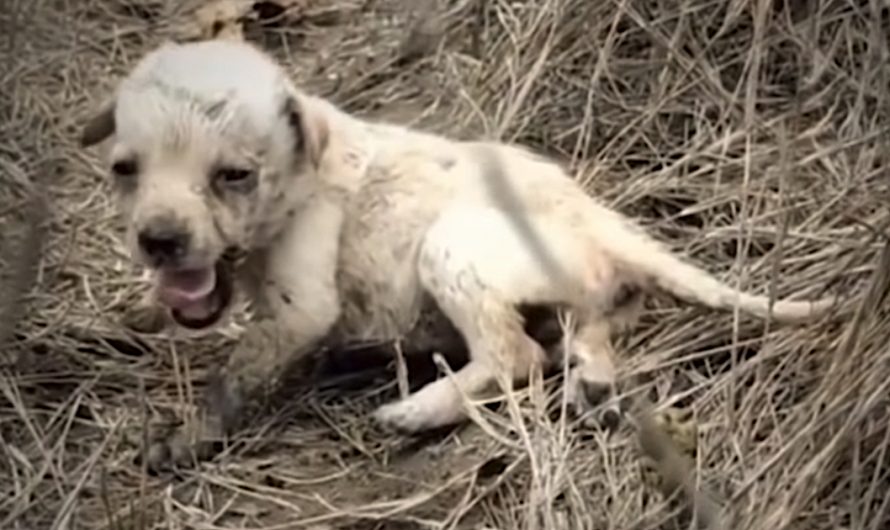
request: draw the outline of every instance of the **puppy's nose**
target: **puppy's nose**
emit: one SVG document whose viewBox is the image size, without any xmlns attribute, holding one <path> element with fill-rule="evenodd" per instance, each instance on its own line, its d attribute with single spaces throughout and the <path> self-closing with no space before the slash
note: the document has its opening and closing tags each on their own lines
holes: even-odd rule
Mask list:
<svg viewBox="0 0 890 530">
<path fill-rule="evenodd" d="M 173 263 L 185 256 L 188 250 L 190 239 L 189 233 L 176 223 L 166 219 L 159 219 L 148 224 L 138 233 L 138 243 L 143 252 L 158 266 Z"/>
</svg>

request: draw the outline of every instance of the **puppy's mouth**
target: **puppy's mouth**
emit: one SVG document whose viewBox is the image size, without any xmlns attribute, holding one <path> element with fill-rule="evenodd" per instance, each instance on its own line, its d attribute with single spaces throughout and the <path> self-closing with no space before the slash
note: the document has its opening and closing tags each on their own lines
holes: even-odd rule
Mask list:
<svg viewBox="0 0 890 530">
<path fill-rule="evenodd" d="M 157 282 L 157 293 L 160 302 L 169 308 L 171 316 L 177 324 L 186 328 L 196 330 L 207 328 L 219 321 L 231 303 L 233 294 L 232 275 L 227 264 L 222 260 L 218 260 L 214 266 L 202 268 L 162 268 L 158 271 Z"/>
</svg>

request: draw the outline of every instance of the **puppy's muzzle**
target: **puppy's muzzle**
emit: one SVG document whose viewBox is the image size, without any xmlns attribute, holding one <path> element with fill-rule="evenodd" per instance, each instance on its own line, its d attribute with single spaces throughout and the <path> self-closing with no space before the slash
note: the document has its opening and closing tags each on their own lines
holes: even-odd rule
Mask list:
<svg viewBox="0 0 890 530">
<path fill-rule="evenodd" d="M 191 236 L 182 224 L 167 216 L 152 218 L 139 231 L 137 237 L 139 247 L 153 267 L 168 266 L 176 266 L 188 255 L 191 243 Z"/>
</svg>

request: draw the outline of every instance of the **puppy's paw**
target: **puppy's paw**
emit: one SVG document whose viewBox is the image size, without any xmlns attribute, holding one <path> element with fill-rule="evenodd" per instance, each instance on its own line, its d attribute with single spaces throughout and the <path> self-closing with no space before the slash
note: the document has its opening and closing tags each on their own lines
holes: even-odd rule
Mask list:
<svg viewBox="0 0 890 530">
<path fill-rule="evenodd" d="M 223 439 L 219 430 L 212 422 L 195 420 L 172 429 L 168 428 L 149 431 L 149 444 L 141 458 L 145 463 L 148 470 L 155 473 L 192 467 L 202 461 L 209 460 L 222 449 Z"/>
<path fill-rule="evenodd" d="M 231 376 L 219 370 L 213 369 L 208 376 L 208 384 L 205 397 L 209 412 L 213 417 L 218 418 L 220 431 L 226 433 L 233 433 L 245 425 L 246 403 L 239 379 Z"/>
<path fill-rule="evenodd" d="M 380 406 L 373 414 L 373 420 L 384 427 L 405 434 L 411 434 L 424 430 L 425 426 L 428 422 L 423 409 L 416 401 L 409 398 Z"/>
<path fill-rule="evenodd" d="M 459 397 L 454 394 L 453 387 L 444 379 L 430 385 L 418 392 L 398 401 L 381 406 L 373 414 L 373 419 L 384 427 L 403 433 L 417 433 L 445 428 L 459 423 L 465 416 Z"/>
<path fill-rule="evenodd" d="M 138 333 L 149 334 L 154 334 L 159 333 L 165 329 L 168 323 L 168 317 L 166 311 L 158 305 L 142 302 L 125 311 L 120 320 L 121 325 L 130 330 Z"/>
<path fill-rule="evenodd" d="M 607 431 L 613 431 L 618 428 L 622 417 L 622 411 L 615 395 L 614 382 L 607 380 L 595 380 L 584 376 L 583 372 L 576 367 L 571 370 L 565 388 L 566 396 L 568 403 L 585 427 L 594 428 L 599 427 Z"/>
</svg>

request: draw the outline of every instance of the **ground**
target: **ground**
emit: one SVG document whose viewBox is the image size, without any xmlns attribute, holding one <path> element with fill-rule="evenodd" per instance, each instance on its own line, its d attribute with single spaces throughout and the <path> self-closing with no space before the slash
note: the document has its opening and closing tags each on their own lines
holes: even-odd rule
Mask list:
<svg viewBox="0 0 890 530">
<path fill-rule="evenodd" d="M 176 474 L 148 475 L 136 461 L 145 425 L 185 417 L 208 372 L 226 354 L 240 327 L 201 339 L 128 333 L 119 323 L 143 286 L 124 253 L 99 159 L 77 146 L 78 126 L 140 55 L 164 39 L 243 36 L 273 51 L 300 84 L 360 115 L 390 119 L 465 138 L 498 138 L 527 145 L 560 159 L 586 187 L 697 263 L 748 290 L 785 296 L 843 295 L 858 312 L 842 321 L 785 327 L 653 297 L 641 322 L 619 341 L 622 390 L 646 392 L 660 410 L 676 404 L 691 412 L 697 427 L 696 471 L 726 505 L 727 528 L 883 528 L 890 524 L 888 446 L 890 438 L 890 329 L 886 313 L 890 181 L 886 173 L 890 11 L 876 2 L 538 1 L 281 0 L 277 2 L 218 2 L 197 14 L 195 4 L 146 0 L 12 0 L 1 7 L 0 179 L 0 256 L 4 261 L 0 306 L 0 528 L 196 528 L 418 529 L 423 528 L 683 528 L 676 504 L 656 493 L 630 426 L 609 435 L 575 425 L 562 413 L 559 374 L 516 395 L 513 404 L 483 411 L 484 422 L 417 440 L 378 431 L 366 415 L 377 404 L 398 394 L 393 374 L 382 369 L 349 385 L 294 385 L 292 399 L 212 462 Z M 34 217 L 46 222 L 29 232 Z"/>
</svg>

